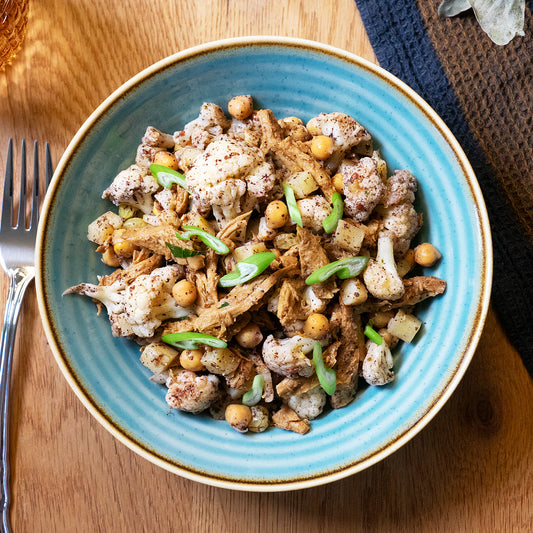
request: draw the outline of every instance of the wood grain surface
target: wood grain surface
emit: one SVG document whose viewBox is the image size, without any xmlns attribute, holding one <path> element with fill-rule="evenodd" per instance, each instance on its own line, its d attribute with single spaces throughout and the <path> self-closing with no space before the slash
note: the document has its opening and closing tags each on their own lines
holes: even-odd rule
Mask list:
<svg viewBox="0 0 533 533">
<path fill-rule="evenodd" d="M 533 384 L 491 310 L 476 356 L 456 392 L 427 428 L 392 456 L 361 473 L 326 486 L 288 493 L 246 493 L 210 487 L 180 478 L 150 464 L 117 441 L 92 418 L 66 383 L 47 345 L 40 322 L 34 290 L 32 285 L 22 309 L 13 369 L 11 447 L 13 505 L 12 520 L 14 532 L 306 532 L 490 532 L 533 531 Z M 131 0 L 124 2 L 109 0 L 32 0 L 26 42 L 13 65 L 0 74 L 0 169 L 4 170 L 7 138 L 50 141 L 55 163 L 85 119 L 103 99 L 134 74 L 167 55 L 203 42 L 234 36 L 266 34 L 303 37 L 334 45 L 376 61 L 353 0 L 179 0 Z M 7 284 L 4 275 L 0 276 L 0 313 L 4 307 Z"/>
</svg>

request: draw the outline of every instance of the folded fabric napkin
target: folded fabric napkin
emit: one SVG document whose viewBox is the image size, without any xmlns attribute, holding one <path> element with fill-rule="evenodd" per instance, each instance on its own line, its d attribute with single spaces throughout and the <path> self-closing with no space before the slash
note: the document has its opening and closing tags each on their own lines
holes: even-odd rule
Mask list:
<svg viewBox="0 0 533 533">
<path fill-rule="evenodd" d="M 467 155 L 481 186 L 490 219 L 494 251 L 494 275 L 492 291 L 492 303 L 509 339 L 519 353 L 529 373 L 533 377 L 533 51 L 531 2 L 526 6 L 524 36 L 515 38 L 505 46 L 495 45 L 480 27 L 471 10 L 452 18 L 440 17 L 437 12 L 440 0 L 355 0 L 372 45 L 381 66 L 405 82 L 423 97 L 448 125 Z"/>
</svg>

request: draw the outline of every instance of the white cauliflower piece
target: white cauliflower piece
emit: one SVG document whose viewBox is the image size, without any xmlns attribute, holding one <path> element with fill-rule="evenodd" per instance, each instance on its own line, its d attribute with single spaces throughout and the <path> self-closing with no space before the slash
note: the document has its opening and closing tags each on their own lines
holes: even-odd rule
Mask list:
<svg viewBox="0 0 533 533">
<path fill-rule="evenodd" d="M 312 131 L 320 131 L 322 135 L 328 136 L 332 138 L 334 142 L 334 149 L 337 150 L 347 151 L 354 146 L 364 141 L 369 141 L 371 137 L 364 127 L 351 117 L 343 113 L 337 112 L 331 113 L 322 113 L 310 120 L 306 126 Z"/>
<path fill-rule="evenodd" d="M 139 166 L 148 168 L 153 161 L 156 153 L 165 150 L 173 150 L 175 145 L 173 136 L 162 132 L 153 126 L 149 126 L 146 131 L 141 143 L 138 147 L 135 162 Z"/>
<path fill-rule="evenodd" d="M 186 173 L 186 185 L 192 195 L 195 208 L 203 213 L 207 213 L 212 206 L 215 217 L 221 223 L 226 223 L 241 212 L 240 200 L 247 191 L 246 175 L 262 162 L 262 153 L 257 149 L 231 139 L 226 138 L 213 141 L 202 154 L 195 158 L 190 168 Z"/>
<path fill-rule="evenodd" d="M 225 115 L 221 107 L 213 103 L 204 103 L 201 107 L 199 115 L 196 119 L 185 125 L 184 130 L 184 138 L 189 140 L 194 147 L 204 150 L 208 144 L 221 135 L 230 127 L 230 121 Z"/>
<path fill-rule="evenodd" d="M 305 418 L 309 420 L 313 419 L 320 415 L 322 412 L 326 403 L 326 394 L 321 385 L 309 390 L 309 391 L 291 396 L 287 402 L 289 406 L 297 413 L 300 418 Z"/>
<path fill-rule="evenodd" d="M 417 180 L 408 170 L 397 170 L 386 182 L 386 188 L 383 197 L 382 202 L 385 207 L 388 207 L 399 204 L 412 204 L 415 198 L 415 194 L 417 190 Z"/>
<path fill-rule="evenodd" d="M 287 377 L 295 378 L 300 376 L 303 377 L 308 377 L 312 375 L 314 371 L 314 367 L 310 359 L 305 355 L 313 351 L 314 344 L 314 340 L 297 335 L 289 338 L 281 339 L 274 338 L 273 335 L 269 335 L 264 342 L 262 350 L 263 359 L 267 367 L 272 371 Z"/>
<path fill-rule="evenodd" d="M 124 312 L 125 301 L 124 296 L 125 283 L 121 280 L 117 280 L 112 285 L 97 285 L 89 283 L 83 283 L 69 288 L 62 294 L 79 294 L 87 296 L 97 301 L 105 306 L 107 311 L 113 336 L 118 337 L 125 337 L 133 335 L 133 330 L 127 316 Z"/>
<path fill-rule="evenodd" d="M 363 157 L 356 163 L 349 161 L 343 161 L 339 168 L 339 172 L 343 177 L 343 188 L 345 196 L 344 204 L 346 213 L 357 221 L 361 222 L 367 219 L 380 201 L 385 191 L 385 185 L 378 172 L 376 162 L 373 158 L 367 157 Z"/>
<path fill-rule="evenodd" d="M 213 375 L 198 375 L 191 371 L 180 369 L 169 377 L 166 384 L 168 388 L 165 399 L 170 408 L 185 411 L 196 414 L 202 412 L 217 400 L 218 394 L 219 379 Z"/>
<path fill-rule="evenodd" d="M 134 164 L 119 173 L 114 179 L 111 185 L 103 193 L 102 198 L 109 198 L 115 205 L 124 204 L 134 207 L 140 210 L 145 214 L 151 213 L 153 208 L 154 203 L 153 194 L 157 192 L 161 188 L 153 176 L 149 175 L 147 169 Z"/>
<path fill-rule="evenodd" d="M 271 199 L 273 191 L 275 191 L 279 180 L 273 164 L 269 161 L 264 161 L 245 176 L 247 191 L 242 211 L 246 212 L 257 207 L 260 202 L 265 203 Z M 277 189 L 281 190 L 279 187 Z"/>
<path fill-rule="evenodd" d="M 383 219 L 382 219 L 380 236 L 387 234 L 392 237 L 394 251 L 397 256 L 401 256 L 405 254 L 409 248 L 411 241 L 421 227 L 421 222 L 420 217 L 411 203 L 402 203 L 388 208 L 380 209 Z"/>
<path fill-rule="evenodd" d="M 191 311 L 177 305 L 171 293 L 172 288 L 183 271 L 178 265 L 169 265 L 155 269 L 151 273 L 138 276 L 124 291 L 124 311 L 135 335 L 139 337 L 151 337 L 164 320 L 189 316 Z"/>
<path fill-rule="evenodd" d="M 328 299 L 322 299 L 317 296 L 314 291 L 312 286 L 306 286 L 303 291 L 301 303 L 306 312 L 310 314 L 313 313 L 322 313 L 326 308 L 329 301 Z"/>
<path fill-rule="evenodd" d="M 368 264 L 363 274 L 363 278 L 367 289 L 374 297 L 385 300 L 393 301 L 399 299 L 405 293 L 405 288 L 402 279 L 398 274 L 394 258 L 393 243 L 390 236 L 384 235 L 378 238 L 378 251 L 375 259 L 370 259 Z"/>
<path fill-rule="evenodd" d="M 301 214 L 303 227 L 311 228 L 313 231 L 318 232 L 323 229 L 322 223 L 325 218 L 331 213 L 332 209 L 330 204 L 322 195 L 317 195 L 302 199 L 297 201 L 298 208 Z"/>
<path fill-rule="evenodd" d="M 367 351 L 362 367 L 362 375 L 369 385 L 384 385 L 390 382 L 394 379 L 393 364 L 393 358 L 389 347 L 384 341 L 380 346 L 369 340 L 366 345 Z"/>
</svg>

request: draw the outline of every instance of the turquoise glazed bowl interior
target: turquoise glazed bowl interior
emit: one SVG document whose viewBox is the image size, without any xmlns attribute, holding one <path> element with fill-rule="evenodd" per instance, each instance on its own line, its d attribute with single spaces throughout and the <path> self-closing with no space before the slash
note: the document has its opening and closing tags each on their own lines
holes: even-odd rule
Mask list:
<svg viewBox="0 0 533 533">
<path fill-rule="evenodd" d="M 488 220 L 479 187 L 466 157 L 442 121 L 414 92 L 387 72 L 349 53 L 310 41 L 270 37 L 254 37 L 220 41 L 180 52 L 141 72 L 107 98 L 80 129 L 61 159 L 49 191 L 39 229 L 37 290 L 44 326 L 57 363 L 81 401 L 104 427 L 130 448 L 161 467 L 188 478 L 213 485 L 243 490 L 274 491 L 297 489 L 330 482 L 362 470 L 389 455 L 421 430 L 445 403 L 466 370 L 480 336 L 489 301 L 492 270 L 492 257 Z M 354 117 L 369 130 L 391 169 L 409 169 L 419 180 L 417 207 L 424 215 L 424 225 L 418 240 L 433 242 L 444 256 L 440 264 L 426 273 L 446 279 L 448 286 L 444 295 L 418 307 L 416 315 L 423 321 L 422 331 L 411 345 L 402 344 L 394 351 L 396 379 L 387 386 L 362 388 L 350 406 L 327 413 L 312 422 L 312 430 L 304 436 L 274 428 L 260 434 L 238 434 L 224 422 L 167 409 L 164 387 L 149 381 L 150 372 L 140 363 L 138 346 L 128 340 L 113 338 L 105 312 L 97 317 L 95 304 L 85 297 L 62 296 L 64 289 L 84 281 L 97 283 L 97 276 L 110 272 L 86 237 L 88 223 L 113 206 L 100 196 L 118 172 L 133 163 L 136 150 L 148 124 L 171 134 L 196 117 L 203 102 L 214 102 L 225 108 L 230 98 L 238 94 L 253 94 L 257 108 L 271 108 L 278 118 L 295 115 L 306 121 L 321 112 L 341 111 Z"/>
</svg>

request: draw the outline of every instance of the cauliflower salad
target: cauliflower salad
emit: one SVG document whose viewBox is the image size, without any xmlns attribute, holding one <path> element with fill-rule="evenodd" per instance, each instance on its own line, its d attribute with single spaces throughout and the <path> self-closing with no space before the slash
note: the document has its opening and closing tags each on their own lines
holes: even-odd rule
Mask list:
<svg viewBox="0 0 533 533">
<path fill-rule="evenodd" d="M 342 408 L 354 400 L 359 383 L 381 386 L 395 380 L 393 350 L 400 341 L 411 343 L 422 324 L 412 311 L 417 302 L 443 294 L 447 282 L 433 276 L 412 274 L 413 268 L 430 267 L 440 260 L 440 253 L 431 243 L 411 244 L 422 224 L 422 215 L 414 209 L 417 180 L 408 170 L 389 170 L 366 129 L 353 118 L 340 112 L 322 113 L 305 123 L 297 117 L 276 118 L 270 109 L 255 109 L 251 95 L 232 97 L 226 113 L 219 105 L 204 102 L 197 117 L 172 135 L 148 126 L 132 165 L 118 173 L 102 196 L 115 205 L 89 225 L 88 234 L 105 264 L 115 268 L 112 273 L 98 277 L 97 283 L 81 283 L 64 291 L 90 297 L 107 312 L 113 336 L 135 340 L 140 346 L 140 360 L 153 374 L 154 386 L 165 386 L 167 407 L 195 414 L 206 413 L 219 420 L 225 420 L 238 432 L 261 432 L 273 426 L 303 434 L 310 430 L 310 421 L 330 409 Z"/>
</svg>

